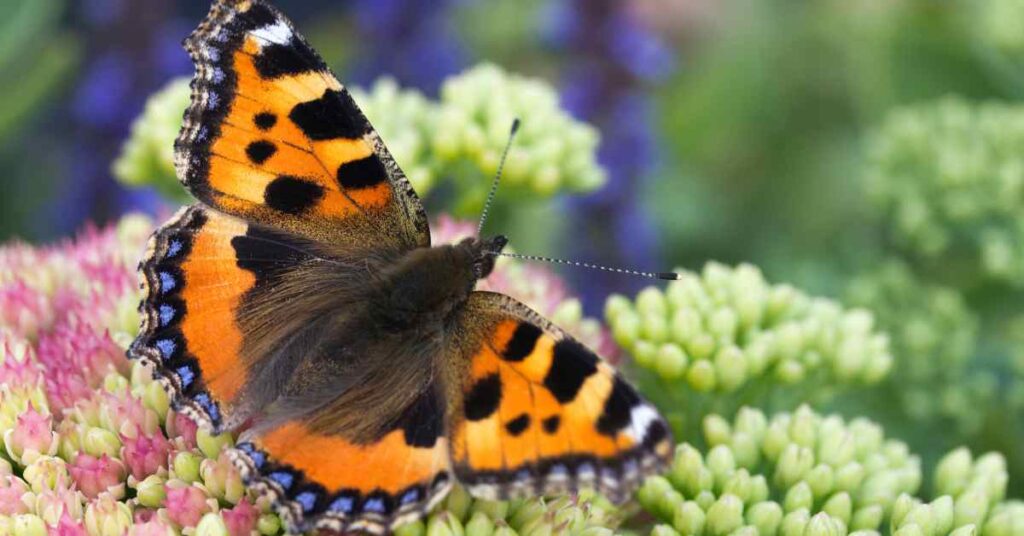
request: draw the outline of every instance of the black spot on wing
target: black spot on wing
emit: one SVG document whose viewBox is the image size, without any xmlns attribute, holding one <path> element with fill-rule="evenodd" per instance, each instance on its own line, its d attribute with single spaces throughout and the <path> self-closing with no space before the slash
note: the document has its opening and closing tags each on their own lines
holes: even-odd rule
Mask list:
<svg viewBox="0 0 1024 536">
<path fill-rule="evenodd" d="M 301 40 L 294 37 L 287 44 L 271 43 L 264 43 L 260 52 L 254 59 L 254 64 L 261 77 L 265 79 L 270 79 L 301 74 L 308 72 L 322 72 L 327 70 L 326 66 L 316 53 L 306 44 Z"/>
<path fill-rule="evenodd" d="M 276 145 L 270 141 L 262 140 L 258 140 L 250 143 L 246 148 L 246 154 L 250 161 L 258 165 L 262 164 L 276 153 L 277 149 Z"/>
<path fill-rule="evenodd" d="M 387 180 L 387 173 L 380 159 L 375 155 L 371 155 L 364 158 L 344 163 L 338 167 L 336 175 L 339 183 L 343 189 L 357 189 L 373 187 Z"/>
<path fill-rule="evenodd" d="M 576 341 L 566 339 L 555 343 L 551 365 L 543 383 L 552 393 L 559 402 L 563 404 L 574 400 L 579 390 L 587 378 L 597 371 L 597 358 L 593 353 Z"/>
<path fill-rule="evenodd" d="M 656 420 L 650 424 L 644 437 L 642 440 L 642 445 L 646 448 L 651 448 L 669 437 L 669 433 L 666 423 L 660 420 Z"/>
<path fill-rule="evenodd" d="M 268 184 L 264 193 L 265 202 L 272 208 L 289 214 L 298 215 L 312 208 L 324 195 L 324 191 L 322 187 L 314 183 L 293 176 L 280 176 Z"/>
<path fill-rule="evenodd" d="M 599 432 L 604 435 L 613 436 L 619 431 L 630 424 L 632 408 L 642 403 L 634 389 L 620 377 L 616 375 L 612 389 L 605 403 L 602 414 L 599 418 L 596 425 Z"/>
<path fill-rule="evenodd" d="M 406 444 L 414 447 L 429 448 L 434 446 L 438 438 L 443 434 L 444 410 L 439 397 L 434 389 L 428 387 L 403 414 L 399 421 L 399 425 L 403 432 Z"/>
<path fill-rule="evenodd" d="M 513 436 L 519 436 L 530 426 L 530 418 L 528 414 L 524 413 L 505 423 L 506 430 Z"/>
<path fill-rule="evenodd" d="M 560 426 L 560 418 L 557 414 L 546 418 L 542 422 L 542 426 L 545 432 L 552 435 L 556 433 Z"/>
<path fill-rule="evenodd" d="M 268 112 L 260 112 L 254 116 L 253 121 L 257 128 L 263 131 L 267 131 L 275 126 L 277 121 L 277 117 L 274 113 Z"/>
<path fill-rule="evenodd" d="M 521 361 L 531 354 L 537 341 L 543 332 L 536 326 L 530 323 L 525 322 L 521 322 L 517 327 L 502 354 L 503 360 L 515 362 Z"/>
<path fill-rule="evenodd" d="M 329 89 L 318 99 L 301 103 L 295 106 L 289 114 L 289 118 L 302 130 L 305 135 L 314 140 L 324 140 L 340 138 L 354 139 L 360 137 L 369 130 L 369 126 L 349 96 L 340 91 Z"/>
<path fill-rule="evenodd" d="M 502 385 L 499 375 L 495 373 L 480 380 L 471 387 L 465 398 L 464 411 L 467 419 L 471 421 L 479 421 L 487 418 L 497 411 L 501 398 Z"/>
</svg>

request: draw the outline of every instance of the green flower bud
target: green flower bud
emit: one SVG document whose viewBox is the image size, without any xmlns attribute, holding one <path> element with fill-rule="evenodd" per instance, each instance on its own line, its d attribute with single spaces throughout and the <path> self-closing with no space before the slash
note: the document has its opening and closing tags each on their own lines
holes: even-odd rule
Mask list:
<svg viewBox="0 0 1024 536">
<path fill-rule="evenodd" d="M 852 506 L 853 502 L 849 494 L 845 492 L 839 492 L 830 497 L 822 506 L 822 510 L 834 518 L 840 519 L 845 523 L 850 524 L 852 513 Z"/>
<path fill-rule="evenodd" d="M 706 516 L 704 511 L 696 502 L 690 501 L 685 501 L 676 511 L 671 523 L 679 533 L 683 535 L 698 535 L 703 532 L 706 522 Z"/>
<path fill-rule="evenodd" d="M 201 519 L 197 525 L 195 531 L 195 536 L 228 536 L 228 532 L 226 524 L 221 516 L 215 513 L 206 513 Z"/>
<path fill-rule="evenodd" d="M 721 535 L 728 534 L 743 524 L 743 503 L 738 497 L 728 494 L 723 495 L 708 509 L 706 519 L 706 528 L 712 534 Z"/>
<path fill-rule="evenodd" d="M 809 510 L 812 506 L 814 502 L 814 496 L 809 485 L 802 481 L 789 488 L 784 500 L 783 505 L 787 512 L 791 512 L 803 509 Z"/>
<path fill-rule="evenodd" d="M 136 495 L 140 505 L 150 508 L 157 508 L 162 506 L 165 496 L 165 480 L 158 475 L 154 474 L 148 476 L 136 485 Z"/>
<path fill-rule="evenodd" d="M 267 535 L 273 535 L 278 533 L 281 528 L 281 522 L 279 517 L 274 514 L 262 514 L 257 521 L 257 530 L 260 534 Z"/>
<path fill-rule="evenodd" d="M 490 536 L 495 529 L 495 525 L 491 518 L 482 512 L 475 512 L 465 526 L 465 532 L 466 536 Z"/>
<path fill-rule="evenodd" d="M 845 525 L 842 521 L 836 520 L 823 511 L 811 517 L 806 527 L 804 534 L 808 536 L 845 536 L 847 532 Z"/>
<path fill-rule="evenodd" d="M 234 443 L 231 434 L 227 433 L 223 433 L 218 435 L 214 435 L 200 427 L 196 432 L 196 442 L 198 447 L 205 457 L 212 459 L 216 459 L 219 455 L 222 449 L 226 447 L 232 447 Z"/>
<path fill-rule="evenodd" d="M 687 356 L 680 346 L 670 343 L 666 343 L 659 346 L 655 360 L 654 367 L 660 376 L 668 380 L 672 380 L 680 377 L 685 373 L 688 362 Z M 643 343 L 647 341 L 637 341 Z M 642 362 L 638 359 L 638 364 Z M 636 351 L 640 351 L 639 347 Z"/>
<path fill-rule="evenodd" d="M 81 447 L 84 452 L 95 457 L 100 457 L 105 454 L 115 458 L 119 456 L 121 443 L 117 436 L 112 432 L 102 428 L 94 427 L 90 427 L 81 438 Z"/>
<path fill-rule="evenodd" d="M 975 525 L 967 525 L 956 528 L 951 533 L 950 531 L 949 536 L 976 536 L 977 532 Z"/>
<path fill-rule="evenodd" d="M 465 533 L 462 525 L 458 518 L 448 512 L 442 511 L 437 515 L 430 518 L 427 527 L 427 536 L 463 536 Z"/>
<path fill-rule="evenodd" d="M 716 372 L 714 367 L 709 361 L 703 360 L 698 360 L 688 369 L 686 377 L 689 384 L 693 389 L 699 392 L 707 392 L 715 389 L 716 383 Z"/>
<path fill-rule="evenodd" d="M 810 520 L 810 513 L 806 510 L 799 510 L 788 513 L 784 516 L 781 527 L 780 536 L 796 536 L 803 535 L 805 530 Z"/>
<path fill-rule="evenodd" d="M 853 515 L 850 525 L 851 528 L 857 530 L 877 530 L 881 525 L 885 513 L 883 507 L 879 505 L 868 505 L 857 510 Z"/>
<path fill-rule="evenodd" d="M 202 459 L 197 455 L 190 451 L 182 451 L 174 456 L 171 468 L 175 477 L 188 483 L 199 482 L 200 474 L 200 467 Z"/>
<path fill-rule="evenodd" d="M 982 526 L 989 509 L 989 501 L 985 495 L 976 491 L 969 491 L 956 498 L 954 506 L 954 526 L 961 526 L 971 524 L 978 526 Z"/>
<path fill-rule="evenodd" d="M 760 533 L 766 535 L 775 534 L 781 524 L 783 517 L 783 510 L 781 506 L 772 501 L 764 501 L 752 505 L 747 511 L 745 516 L 747 523 L 757 528 Z"/>
</svg>

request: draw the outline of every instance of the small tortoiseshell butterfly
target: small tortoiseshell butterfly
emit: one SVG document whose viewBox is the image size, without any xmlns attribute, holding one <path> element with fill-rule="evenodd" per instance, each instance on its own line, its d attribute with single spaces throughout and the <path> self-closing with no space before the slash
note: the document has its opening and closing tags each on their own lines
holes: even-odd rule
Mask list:
<svg viewBox="0 0 1024 536">
<path fill-rule="evenodd" d="M 416 193 L 349 94 L 286 17 L 262 0 L 218 0 L 185 45 L 196 66 L 191 103 L 174 150 L 178 176 L 199 202 L 182 210 L 154 234 L 141 266 L 145 294 L 141 332 L 128 353 L 154 366 L 154 374 L 171 394 L 174 407 L 214 431 L 245 430 L 231 455 L 246 482 L 270 496 L 290 531 L 322 530 L 383 534 L 426 513 L 459 480 L 474 496 L 495 499 L 595 488 L 614 500 L 626 499 L 642 479 L 665 465 L 672 449 L 667 424 L 610 365 L 535 312 L 506 295 L 473 290 L 476 281 L 489 275 L 506 238 L 468 239 L 458 244 L 431 247 L 427 219 Z"/>
</svg>

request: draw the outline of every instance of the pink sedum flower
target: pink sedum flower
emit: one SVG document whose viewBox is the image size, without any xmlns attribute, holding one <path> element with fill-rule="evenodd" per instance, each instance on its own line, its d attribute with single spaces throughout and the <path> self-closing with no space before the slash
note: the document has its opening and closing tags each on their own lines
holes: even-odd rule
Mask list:
<svg viewBox="0 0 1024 536">
<path fill-rule="evenodd" d="M 57 526 L 63 519 L 68 518 L 75 520 L 81 519 L 84 514 L 83 502 L 84 498 L 80 492 L 74 489 L 45 490 L 36 495 L 34 507 L 37 514 L 50 526 Z"/>
<path fill-rule="evenodd" d="M 166 467 L 171 445 L 158 428 L 148 435 L 143 433 L 141 429 L 137 429 L 134 437 L 122 436 L 122 444 L 121 457 L 133 477 L 138 480 L 142 480 L 147 476 L 155 473 L 162 467 Z"/>
<path fill-rule="evenodd" d="M 87 532 L 84 525 L 81 521 L 77 521 L 66 514 L 63 514 L 55 526 L 53 526 L 49 529 L 48 536 L 87 536 Z"/>
<path fill-rule="evenodd" d="M 190 485 L 185 486 L 168 486 L 164 503 L 168 518 L 179 526 L 193 526 L 197 524 L 204 514 L 211 510 L 207 497 L 200 488 Z"/>
<path fill-rule="evenodd" d="M 25 514 L 31 512 L 31 505 L 34 496 L 30 491 L 27 483 L 19 477 L 12 475 L 0 476 L 0 515 L 8 515 Z"/>
<path fill-rule="evenodd" d="M 196 434 L 197 430 L 197 424 L 184 414 L 173 411 L 168 412 L 167 423 L 167 427 L 168 435 L 181 443 L 181 447 L 185 449 L 191 449 L 197 446 Z"/>
<path fill-rule="evenodd" d="M 60 440 L 57 434 L 52 428 L 52 417 L 48 414 L 38 412 L 33 405 L 16 418 L 15 426 L 4 433 L 4 444 L 7 452 L 11 459 L 23 466 L 29 465 L 41 455 L 55 455 Z"/>
<path fill-rule="evenodd" d="M 260 514 L 256 507 L 247 500 L 242 500 L 232 508 L 222 511 L 221 515 L 231 536 L 246 536 L 256 529 L 256 525 Z"/>
<path fill-rule="evenodd" d="M 94 499 L 106 492 L 115 497 L 120 497 L 124 495 L 125 489 L 126 467 L 120 460 L 104 455 L 97 458 L 88 454 L 80 453 L 75 458 L 69 469 L 74 480 L 79 488 L 87 498 Z"/>
</svg>

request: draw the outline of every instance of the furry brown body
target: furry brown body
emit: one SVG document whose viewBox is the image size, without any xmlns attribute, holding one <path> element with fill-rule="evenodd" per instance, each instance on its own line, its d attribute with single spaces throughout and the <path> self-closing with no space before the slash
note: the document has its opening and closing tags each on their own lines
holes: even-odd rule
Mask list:
<svg viewBox="0 0 1024 536">
<path fill-rule="evenodd" d="M 453 314 L 466 302 L 478 279 L 488 276 L 506 240 L 500 236 L 487 241 L 467 239 L 458 244 L 418 248 L 398 257 L 380 257 L 348 262 L 324 254 L 303 254 L 279 273 L 268 275 L 269 284 L 250 295 L 245 321 L 252 336 L 247 341 L 245 354 L 263 364 L 246 385 L 245 406 L 253 410 L 238 413 L 250 418 L 255 408 L 265 408 L 257 431 L 320 408 L 345 407 L 346 411 L 325 411 L 332 418 L 313 421 L 313 427 L 363 443 L 373 442 L 387 432 L 417 398 L 437 398 L 426 392 L 432 384 L 444 389 L 455 384 L 460 371 L 442 358 Z"/>
</svg>

